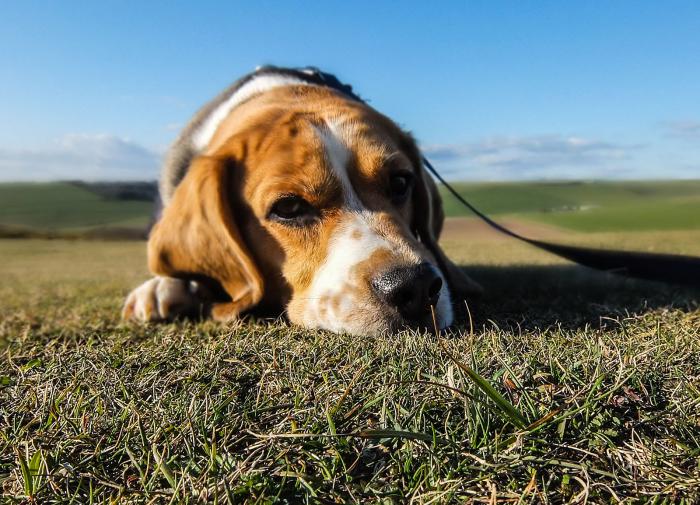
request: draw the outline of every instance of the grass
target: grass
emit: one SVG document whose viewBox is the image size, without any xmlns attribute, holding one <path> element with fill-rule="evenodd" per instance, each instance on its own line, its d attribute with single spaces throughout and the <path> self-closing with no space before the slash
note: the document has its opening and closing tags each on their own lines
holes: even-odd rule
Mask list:
<svg viewBox="0 0 700 505">
<path fill-rule="evenodd" d="M 143 228 L 148 224 L 153 208 L 152 203 L 141 201 L 127 201 L 107 199 L 83 187 L 69 183 L 58 182 L 56 183 L 8 183 L 0 184 L 0 225 L 17 228 L 44 231 L 52 230 L 71 231 L 83 231 L 98 227 Z"/>
<path fill-rule="evenodd" d="M 249 321 L 228 326 L 207 322 L 146 326 L 121 324 L 117 315 L 125 293 L 145 277 L 144 243 L 0 240 L 0 486 L 4 502 L 68 503 L 275 502 L 496 502 L 697 502 L 700 498 L 700 309 L 697 291 L 615 278 L 563 264 L 525 246 L 487 236 L 464 238 L 454 233 L 444 241 L 450 255 L 469 265 L 470 273 L 488 289 L 483 299 L 470 302 L 474 332 L 466 320 L 442 337 L 410 332 L 378 338 L 358 337 L 292 328 L 282 321 Z M 700 252 L 698 233 L 655 233 L 655 243 L 696 254 Z M 582 234 L 577 241 L 613 240 L 631 247 L 647 247 L 648 234 Z M 492 401 L 470 372 L 482 377 L 525 419 L 521 424 Z"/>
</svg>

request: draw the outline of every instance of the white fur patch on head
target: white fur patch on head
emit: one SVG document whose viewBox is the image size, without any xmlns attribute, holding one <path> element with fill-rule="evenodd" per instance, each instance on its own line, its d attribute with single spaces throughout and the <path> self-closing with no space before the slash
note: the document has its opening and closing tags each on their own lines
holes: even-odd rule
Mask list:
<svg viewBox="0 0 700 505">
<path fill-rule="evenodd" d="M 345 200 L 348 206 L 354 210 L 362 210 L 362 205 L 358 196 L 353 187 L 348 174 L 348 165 L 351 159 L 350 143 L 348 138 L 349 132 L 346 128 L 343 123 L 335 121 L 326 121 L 327 128 L 315 128 L 323 144 L 328 162 L 332 171 L 340 182 Z"/>
<path fill-rule="evenodd" d="M 255 77 L 233 92 L 229 98 L 228 98 L 212 111 L 199 127 L 192 137 L 192 144 L 197 151 L 203 151 L 210 142 L 219 126 L 235 107 L 244 101 L 256 95 L 278 87 L 294 85 L 314 85 L 297 78 L 286 75 L 267 74 Z"/>
</svg>

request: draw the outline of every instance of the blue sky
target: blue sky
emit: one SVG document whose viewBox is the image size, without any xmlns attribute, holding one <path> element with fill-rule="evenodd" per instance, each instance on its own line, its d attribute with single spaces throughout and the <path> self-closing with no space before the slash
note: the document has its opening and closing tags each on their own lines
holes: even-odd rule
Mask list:
<svg viewBox="0 0 700 505">
<path fill-rule="evenodd" d="M 426 153 L 453 179 L 700 178 L 700 5 L 696 2 L 494 2 L 149 2 L 21 2 L 4 3 L 0 36 L 0 180 L 101 179 L 155 179 L 163 152 L 195 110 L 236 78 L 263 63 L 294 66 L 316 65 L 351 83 L 371 104 L 414 133 Z"/>
</svg>

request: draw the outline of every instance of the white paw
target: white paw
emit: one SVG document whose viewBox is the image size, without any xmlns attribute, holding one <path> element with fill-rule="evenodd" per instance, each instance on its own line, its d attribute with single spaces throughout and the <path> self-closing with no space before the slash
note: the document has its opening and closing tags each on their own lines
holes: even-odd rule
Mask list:
<svg viewBox="0 0 700 505">
<path fill-rule="evenodd" d="M 199 287 L 197 282 L 167 277 L 155 277 L 140 285 L 129 294 L 125 302 L 122 312 L 122 317 L 127 320 L 148 321 L 165 321 L 174 319 L 178 316 L 197 313 L 202 303 L 197 293 Z"/>
</svg>

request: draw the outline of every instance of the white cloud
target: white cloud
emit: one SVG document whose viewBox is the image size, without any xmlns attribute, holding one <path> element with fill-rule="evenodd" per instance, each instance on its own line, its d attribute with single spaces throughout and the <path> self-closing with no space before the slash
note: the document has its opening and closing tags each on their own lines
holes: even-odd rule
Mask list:
<svg viewBox="0 0 700 505">
<path fill-rule="evenodd" d="M 424 146 L 423 153 L 452 176 L 478 180 L 549 179 L 584 178 L 622 178 L 644 176 L 641 172 L 630 167 L 630 163 L 643 145 L 626 145 L 572 136 L 550 135 L 518 137 L 496 137 L 468 143 Z"/>
<path fill-rule="evenodd" d="M 30 149 L 0 149 L 0 180 L 9 181 L 40 181 L 74 179 L 89 180 L 152 180 L 157 178 L 161 159 L 160 154 L 129 140 L 112 135 L 103 135 L 71 134 L 64 137 L 50 146 Z"/>
</svg>

